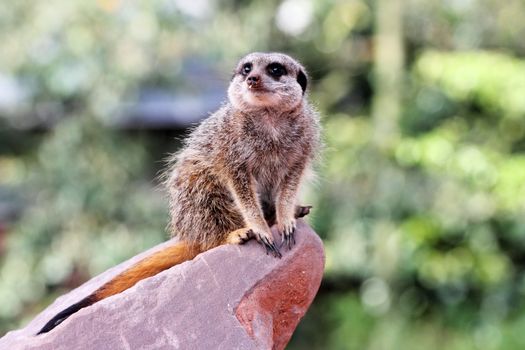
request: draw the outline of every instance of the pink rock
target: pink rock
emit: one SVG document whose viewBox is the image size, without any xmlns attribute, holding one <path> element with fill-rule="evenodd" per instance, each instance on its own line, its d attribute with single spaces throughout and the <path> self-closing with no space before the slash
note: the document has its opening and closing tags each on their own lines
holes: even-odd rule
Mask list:
<svg viewBox="0 0 525 350">
<path fill-rule="evenodd" d="M 253 241 L 241 246 L 227 245 L 206 252 L 189 261 L 140 282 L 128 290 L 79 311 L 49 333 L 35 336 L 41 327 L 58 312 L 88 295 L 104 283 L 140 259 L 167 245 L 174 244 L 173 240 L 157 246 L 99 275 L 73 291 L 59 298 L 24 328 L 7 333 L 0 341 L 0 349 L 180 349 L 284 349 L 297 325 L 311 303 L 320 285 L 324 264 L 324 255 L 321 240 L 303 221 L 299 220 L 295 246 L 289 251 L 282 248 L 283 258 L 278 259 L 266 254 L 261 246 Z"/>
</svg>

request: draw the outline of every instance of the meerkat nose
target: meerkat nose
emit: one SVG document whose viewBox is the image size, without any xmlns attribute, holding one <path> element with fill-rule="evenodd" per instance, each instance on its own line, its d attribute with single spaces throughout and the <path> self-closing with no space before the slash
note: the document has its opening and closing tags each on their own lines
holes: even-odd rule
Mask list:
<svg viewBox="0 0 525 350">
<path fill-rule="evenodd" d="M 258 86 L 259 85 L 260 77 L 257 75 L 252 75 L 247 78 L 247 83 L 249 88 L 253 88 Z"/>
</svg>

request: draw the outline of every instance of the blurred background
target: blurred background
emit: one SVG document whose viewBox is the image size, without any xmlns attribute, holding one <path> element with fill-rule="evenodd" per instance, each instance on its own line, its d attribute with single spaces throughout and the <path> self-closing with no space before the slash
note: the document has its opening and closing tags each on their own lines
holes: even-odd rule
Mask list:
<svg viewBox="0 0 525 350">
<path fill-rule="evenodd" d="M 326 145 L 317 183 L 305 189 L 303 202 L 315 206 L 309 221 L 324 241 L 327 255 L 325 276 L 315 302 L 294 335 L 288 349 L 525 349 L 525 139 L 525 1 L 519 0 L 294 0 L 276 1 L 226 0 L 80 1 L 2 1 L 0 17 L 0 334 L 22 326 L 57 297 L 106 269 L 166 239 L 167 203 L 157 177 L 169 152 L 176 151 L 189 128 L 217 108 L 225 98 L 225 89 L 238 58 L 251 51 L 283 51 L 299 59 L 310 70 L 310 98 L 321 112 Z"/>
</svg>

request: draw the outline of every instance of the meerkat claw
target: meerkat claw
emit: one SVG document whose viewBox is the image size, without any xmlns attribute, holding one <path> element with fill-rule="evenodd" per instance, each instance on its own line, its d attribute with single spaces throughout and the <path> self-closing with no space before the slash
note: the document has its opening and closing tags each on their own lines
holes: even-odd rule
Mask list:
<svg viewBox="0 0 525 350">
<path fill-rule="evenodd" d="M 281 229 L 280 227 L 280 231 L 281 239 L 280 247 L 287 247 L 289 251 L 295 244 L 295 237 L 294 237 L 296 229 L 296 220 L 294 219 L 287 223 L 288 224 L 283 224 Z"/>
<path fill-rule="evenodd" d="M 270 253 L 275 256 L 273 257 L 281 258 L 282 256 L 279 250 L 276 246 L 274 242 L 271 242 L 267 237 L 263 237 L 262 236 L 261 241 L 265 248 L 266 250 L 266 254 Z"/>
<path fill-rule="evenodd" d="M 295 246 L 295 227 L 291 227 L 283 232 L 282 237 L 281 247 L 284 246 L 286 246 L 290 251 L 294 244 Z"/>
</svg>

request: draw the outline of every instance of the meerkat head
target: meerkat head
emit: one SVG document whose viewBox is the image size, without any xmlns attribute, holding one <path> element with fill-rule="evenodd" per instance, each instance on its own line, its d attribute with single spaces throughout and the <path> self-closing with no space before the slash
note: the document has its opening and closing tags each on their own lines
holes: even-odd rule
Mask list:
<svg viewBox="0 0 525 350">
<path fill-rule="evenodd" d="M 290 110 L 296 108 L 303 100 L 307 84 L 307 77 L 304 68 L 295 60 L 289 56 L 279 53 L 251 53 L 240 60 L 234 72 L 231 83 L 228 89 L 228 97 L 233 106 L 238 109 L 245 110 L 264 108 L 278 108 L 282 110 Z"/>
</svg>

